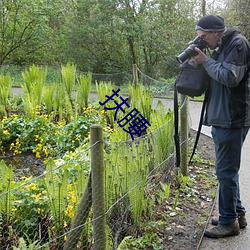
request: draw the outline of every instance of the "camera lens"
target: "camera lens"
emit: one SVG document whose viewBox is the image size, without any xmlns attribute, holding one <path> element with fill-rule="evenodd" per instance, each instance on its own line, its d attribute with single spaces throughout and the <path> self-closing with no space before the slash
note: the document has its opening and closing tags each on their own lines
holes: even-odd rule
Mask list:
<svg viewBox="0 0 250 250">
<path fill-rule="evenodd" d="M 195 50 L 196 45 L 195 44 L 191 44 L 189 47 L 184 50 L 181 54 L 177 56 L 177 60 L 179 63 L 183 63 L 185 61 L 189 58 L 194 56 L 198 54 Z"/>
<path fill-rule="evenodd" d="M 191 57 L 192 57 L 199 54 L 195 51 L 195 47 L 197 47 L 201 50 L 205 49 L 208 45 L 207 44 L 201 37 L 197 36 L 192 42 L 181 54 L 176 57 L 178 62 L 181 63 L 182 63 Z"/>
</svg>

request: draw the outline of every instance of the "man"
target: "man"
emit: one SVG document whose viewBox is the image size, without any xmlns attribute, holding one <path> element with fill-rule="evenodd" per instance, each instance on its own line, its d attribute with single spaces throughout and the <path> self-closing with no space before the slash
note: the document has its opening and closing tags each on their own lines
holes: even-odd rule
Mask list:
<svg viewBox="0 0 250 250">
<path fill-rule="evenodd" d="M 250 123 L 250 79 L 249 75 L 250 53 L 250 49 L 248 41 L 241 34 L 240 30 L 235 26 L 225 31 L 224 19 L 219 16 L 209 15 L 201 18 L 198 22 L 195 28 L 197 35 L 204 39 L 208 46 L 213 52 L 211 57 L 207 56 L 197 48 L 198 55 L 192 58 L 199 64 L 203 64 L 204 67 L 211 79 L 208 89 L 208 99 L 204 121 L 204 125 L 212 126 L 212 136 L 215 144 L 216 160 L 216 172 L 219 183 L 219 218 L 212 220 L 213 227 L 205 231 L 206 237 L 218 238 L 235 235 L 239 235 L 239 228 L 245 228 L 247 224 L 245 216 L 246 211 L 241 202 L 239 188 L 239 174 L 242 146 L 249 129 Z"/>
</svg>

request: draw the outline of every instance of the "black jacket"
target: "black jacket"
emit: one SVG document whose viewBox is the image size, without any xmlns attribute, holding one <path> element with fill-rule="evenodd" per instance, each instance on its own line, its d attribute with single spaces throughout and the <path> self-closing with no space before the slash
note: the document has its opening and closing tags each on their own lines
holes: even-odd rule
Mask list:
<svg viewBox="0 0 250 250">
<path fill-rule="evenodd" d="M 238 128 L 248 126 L 250 126 L 250 74 L 249 76 L 250 68 L 250 46 L 248 40 L 240 34 L 240 30 L 236 27 L 233 27 L 227 30 L 222 38 L 221 44 L 218 49 L 214 51 L 212 57 L 207 57 L 203 64 L 205 69 L 211 78 L 208 95 L 208 101 L 204 121 L 204 125 L 213 126 L 217 126 L 225 128 Z"/>
</svg>

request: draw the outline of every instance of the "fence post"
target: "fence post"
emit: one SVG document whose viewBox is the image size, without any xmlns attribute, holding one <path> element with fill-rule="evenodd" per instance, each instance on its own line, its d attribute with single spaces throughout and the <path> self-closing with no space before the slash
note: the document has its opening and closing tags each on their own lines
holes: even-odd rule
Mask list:
<svg viewBox="0 0 250 250">
<path fill-rule="evenodd" d="M 102 126 L 98 124 L 90 126 L 91 148 L 91 156 L 92 192 L 93 217 L 93 229 L 94 239 L 93 250 L 106 250 L 106 227 L 105 204 L 104 181 L 104 158 L 103 137 L 103 133 Z"/>
<path fill-rule="evenodd" d="M 137 65 L 135 64 L 133 64 L 133 82 L 135 86 L 138 84 L 138 74 Z"/>
<path fill-rule="evenodd" d="M 180 146 L 181 144 L 180 151 L 181 158 L 180 160 L 180 164 L 181 174 L 185 176 L 187 176 L 188 172 L 188 97 L 185 95 L 180 94 L 181 100 L 180 119 Z"/>
</svg>

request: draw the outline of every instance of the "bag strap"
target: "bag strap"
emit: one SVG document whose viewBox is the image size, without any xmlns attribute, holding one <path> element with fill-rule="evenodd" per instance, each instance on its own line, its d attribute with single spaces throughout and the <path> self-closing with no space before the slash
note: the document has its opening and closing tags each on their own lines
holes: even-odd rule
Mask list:
<svg viewBox="0 0 250 250">
<path fill-rule="evenodd" d="M 203 101 L 200 117 L 198 129 L 196 135 L 196 137 L 192 153 L 190 157 L 189 164 L 191 164 L 193 156 L 194 156 L 198 143 L 202 127 L 203 119 L 205 111 L 207 100 L 207 91 L 206 89 L 205 94 L 204 101 Z"/>
<path fill-rule="evenodd" d="M 180 147 L 179 132 L 179 128 L 178 130 L 179 125 L 179 121 L 178 104 L 178 95 L 176 85 L 177 79 L 174 84 L 174 122 L 175 132 L 174 137 L 176 153 L 176 167 L 180 168 Z"/>
</svg>

